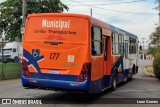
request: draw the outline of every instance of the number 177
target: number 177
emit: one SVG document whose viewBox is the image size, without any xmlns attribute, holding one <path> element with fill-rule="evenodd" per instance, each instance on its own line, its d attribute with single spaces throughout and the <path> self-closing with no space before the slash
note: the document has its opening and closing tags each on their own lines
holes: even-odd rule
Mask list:
<svg viewBox="0 0 160 107">
<path fill-rule="evenodd" d="M 57 60 L 60 54 L 61 53 L 50 53 L 50 59 L 54 59 Z"/>
</svg>

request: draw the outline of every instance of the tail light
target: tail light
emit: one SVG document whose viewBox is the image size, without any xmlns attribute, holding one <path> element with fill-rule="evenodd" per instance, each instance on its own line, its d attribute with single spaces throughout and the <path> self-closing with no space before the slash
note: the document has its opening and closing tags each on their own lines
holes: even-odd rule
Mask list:
<svg viewBox="0 0 160 107">
<path fill-rule="evenodd" d="M 23 74 L 26 78 L 30 78 L 31 76 L 28 69 L 28 64 L 26 60 L 24 59 L 22 59 L 22 68 Z"/>
<path fill-rule="evenodd" d="M 80 82 L 82 82 L 86 80 L 89 70 L 89 63 L 85 63 L 83 66 L 80 74 L 77 81 Z"/>
</svg>

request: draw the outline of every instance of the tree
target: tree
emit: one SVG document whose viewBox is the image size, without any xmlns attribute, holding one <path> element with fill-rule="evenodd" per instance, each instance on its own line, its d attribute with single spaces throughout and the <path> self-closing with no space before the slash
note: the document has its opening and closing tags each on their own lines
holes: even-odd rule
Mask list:
<svg viewBox="0 0 160 107">
<path fill-rule="evenodd" d="M 152 46 L 148 47 L 147 52 L 148 55 L 153 55 L 154 56 L 158 53 L 160 53 L 160 45 L 158 46 Z"/>
<path fill-rule="evenodd" d="M 158 45 L 160 41 L 160 22 L 159 23 L 154 32 L 150 35 L 151 43 L 149 44 Z M 155 9 L 159 11 L 159 14 L 158 14 L 160 18 L 160 0 L 155 0 L 155 1 L 158 5 Z M 159 20 L 160 21 L 160 20 Z"/>
<path fill-rule="evenodd" d="M 155 56 L 154 62 L 153 63 L 154 73 L 157 79 L 158 78 L 160 81 L 160 53 L 157 53 Z"/>
<path fill-rule="evenodd" d="M 147 54 L 150 55 L 156 56 L 155 55 L 157 52 L 157 48 L 155 47 L 149 47 L 147 50 Z"/>
<path fill-rule="evenodd" d="M 154 73 L 157 79 L 158 78 L 160 81 L 160 42 L 159 44 L 160 40 L 160 23 L 159 21 L 158 28 L 157 26 L 155 30 L 150 36 L 151 41 L 152 39 L 151 44 L 153 44 L 157 46 L 155 47 L 149 47 L 148 52 L 148 54 L 150 54 L 154 55 L 154 60 L 153 65 Z M 160 0 L 155 0 L 159 5 L 159 6 L 155 8 L 158 10 L 159 10 L 159 14 L 158 14 L 160 18 Z"/>
<path fill-rule="evenodd" d="M 150 35 L 151 43 L 151 44 L 156 45 L 158 45 L 160 41 L 160 27 L 156 27 L 155 31 Z"/>
<path fill-rule="evenodd" d="M 0 4 L 0 31 L 1 33 L 3 28 L 4 29 L 6 34 L 6 39 L 12 41 L 16 38 L 15 37 L 21 38 L 21 34 L 20 31 L 22 24 L 22 0 L 7 0 L 1 3 Z M 27 11 L 31 11 L 30 10 L 34 13 L 40 13 L 57 12 L 63 12 L 65 8 L 65 10 L 67 10 L 69 9 L 66 5 L 60 2 L 60 0 L 26 0 L 27 2 Z"/>
</svg>

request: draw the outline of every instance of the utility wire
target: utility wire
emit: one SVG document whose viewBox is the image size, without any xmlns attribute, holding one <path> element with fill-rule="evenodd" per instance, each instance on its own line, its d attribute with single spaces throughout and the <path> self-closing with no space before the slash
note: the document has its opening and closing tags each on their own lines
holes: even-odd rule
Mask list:
<svg viewBox="0 0 160 107">
<path fill-rule="evenodd" d="M 141 20 L 138 21 L 133 23 L 129 24 L 129 27 L 131 25 L 133 25 L 145 22 L 145 21 L 153 18 L 154 17 L 155 17 L 155 15 L 150 17 L 149 17 L 145 19 Z M 128 26 L 124 26 L 124 27 L 128 27 Z M 149 22 L 148 20 L 147 22 Z"/>
<path fill-rule="evenodd" d="M 95 5 L 86 4 L 72 0 L 70 0 L 70 1 L 83 5 L 92 7 L 105 10 L 109 11 L 122 13 L 131 14 L 158 14 L 156 13 L 137 13 L 131 12 L 121 11 L 108 9 L 100 7 L 94 6 Z"/>
<path fill-rule="evenodd" d="M 135 0 L 137 1 L 124 2 L 119 2 L 104 4 L 106 3 L 102 4 L 89 4 L 92 5 L 115 5 L 120 4 L 133 3 L 137 2 L 148 1 L 146 0 Z M 81 5 L 68 4 L 68 5 L 75 6 L 85 6 L 81 4 Z"/>
</svg>

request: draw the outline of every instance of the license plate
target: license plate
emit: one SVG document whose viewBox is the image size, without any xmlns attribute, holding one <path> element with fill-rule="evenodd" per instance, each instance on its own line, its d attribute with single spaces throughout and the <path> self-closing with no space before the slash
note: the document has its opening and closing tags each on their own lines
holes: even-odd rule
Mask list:
<svg viewBox="0 0 160 107">
<path fill-rule="evenodd" d="M 49 70 L 48 73 L 53 74 L 59 74 L 59 70 Z"/>
</svg>

